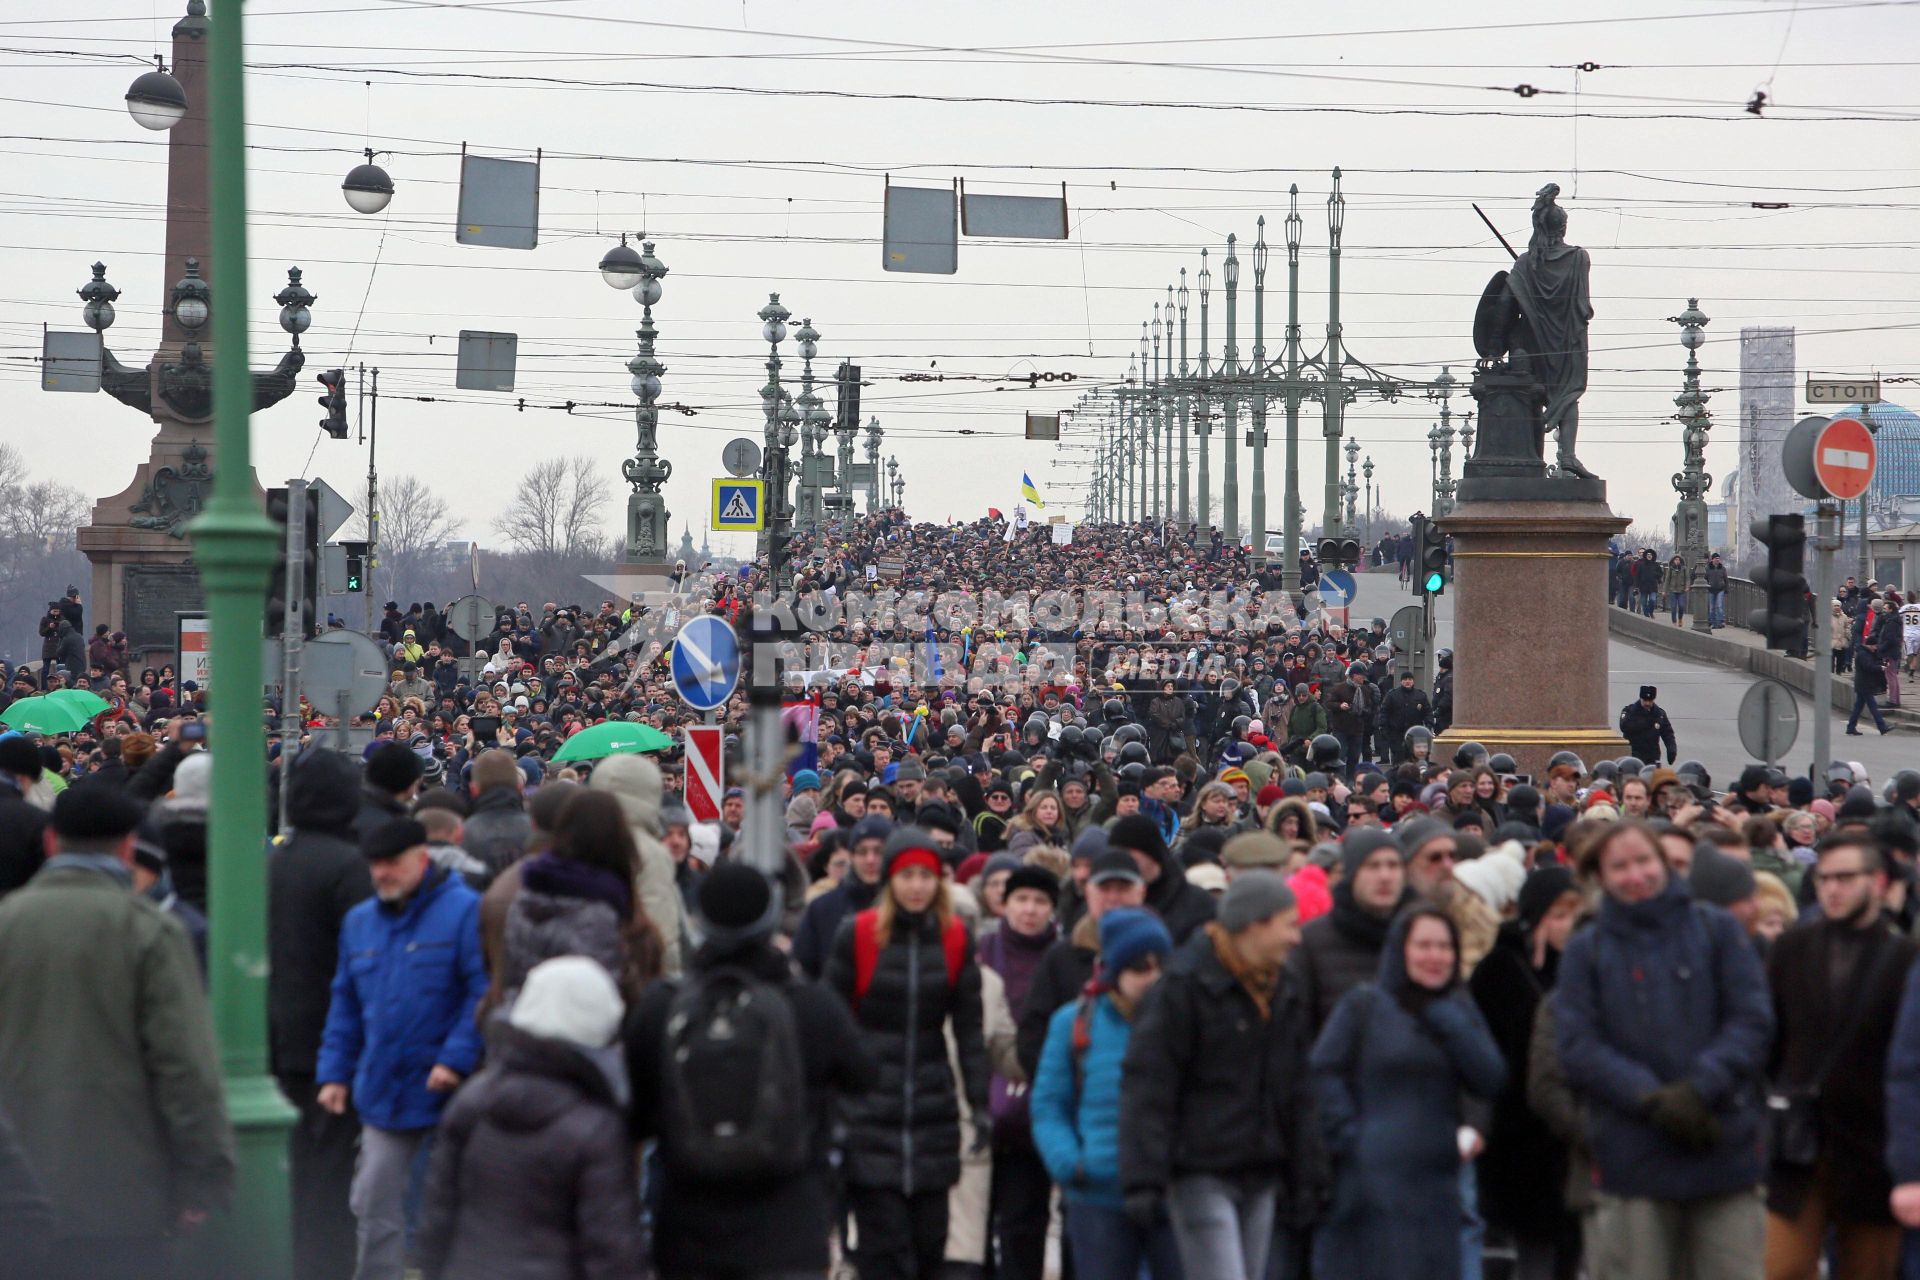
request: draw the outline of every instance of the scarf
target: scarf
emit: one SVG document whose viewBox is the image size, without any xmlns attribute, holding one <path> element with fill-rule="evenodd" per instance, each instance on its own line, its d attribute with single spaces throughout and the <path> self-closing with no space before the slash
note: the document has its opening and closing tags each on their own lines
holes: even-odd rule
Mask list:
<svg viewBox="0 0 1920 1280">
<path fill-rule="evenodd" d="M 1280 978 L 1278 966 L 1254 967 L 1242 959 L 1233 944 L 1231 934 L 1217 921 L 1207 922 L 1206 930 L 1213 943 L 1215 957 L 1221 965 L 1242 987 L 1254 1002 L 1262 1021 L 1270 1020 L 1272 1000 Z"/>
</svg>

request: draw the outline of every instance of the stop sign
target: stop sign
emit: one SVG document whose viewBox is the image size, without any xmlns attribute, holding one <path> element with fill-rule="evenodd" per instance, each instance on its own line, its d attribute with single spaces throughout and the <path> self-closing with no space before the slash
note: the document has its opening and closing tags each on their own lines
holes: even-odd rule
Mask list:
<svg viewBox="0 0 1920 1280">
<path fill-rule="evenodd" d="M 1874 474 L 1877 452 L 1873 435 L 1861 421 L 1849 417 L 1840 417 L 1832 420 L 1817 436 L 1814 447 L 1814 469 L 1820 482 L 1832 496 L 1843 500 L 1857 498 L 1867 490 Z"/>
</svg>

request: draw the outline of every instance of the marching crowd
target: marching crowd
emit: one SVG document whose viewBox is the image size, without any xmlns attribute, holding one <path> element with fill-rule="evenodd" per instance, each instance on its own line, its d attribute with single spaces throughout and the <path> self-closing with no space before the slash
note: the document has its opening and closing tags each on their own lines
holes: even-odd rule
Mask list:
<svg viewBox="0 0 1920 1280">
<path fill-rule="evenodd" d="M 1434 758 L 1450 712 L 1446 663 L 1432 690 L 1395 668 L 1380 626 L 1350 627 L 1274 590 L 1237 550 L 1176 529 L 911 525 L 893 511 L 792 543 L 794 629 L 781 651 L 794 705 L 782 832 L 754 831 L 743 790 L 727 790 L 716 822 L 695 821 L 670 758 L 551 759 L 585 726 L 626 717 L 670 729 L 694 717 L 672 697 L 664 644 L 684 616 L 768 608 L 766 565 L 725 576 L 683 565 L 667 598 L 501 610 L 493 635 L 469 648 L 431 605 L 384 611 L 393 682 L 363 749 L 341 750 L 323 712 L 300 708 L 301 742 L 268 740 L 289 823 L 268 851 L 268 1066 L 297 1118 L 288 1136 L 296 1273 L 304 1278 L 749 1280 L 852 1267 L 862 1280 L 1137 1280 L 1547 1278 L 1737 1280 L 1920 1275 L 1902 1231 L 1920 1228 L 1920 979 L 1914 970 L 1920 771 L 1875 782 L 1850 765 L 1814 781 L 1753 765 L 1724 787 L 1678 754 L 1650 688 L 1636 705 L 1646 756 L 1590 763 L 1563 751 L 1537 779 L 1473 744 Z M 230 1200 L 237 1166 L 204 977 L 208 755 L 196 688 L 106 656 L 25 671 L 13 694 L 84 685 L 109 702 L 81 731 L 0 741 L 0 1271 L 61 1278 L 170 1275 L 172 1253 Z M 740 698 L 721 717 L 736 739 L 748 719 Z"/>
</svg>

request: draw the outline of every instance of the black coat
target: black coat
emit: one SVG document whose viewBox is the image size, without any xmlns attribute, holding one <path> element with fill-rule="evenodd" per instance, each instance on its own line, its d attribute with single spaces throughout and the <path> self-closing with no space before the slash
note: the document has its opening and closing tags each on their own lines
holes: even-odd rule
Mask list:
<svg viewBox="0 0 1920 1280">
<path fill-rule="evenodd" d="M 872 905 L 879 888 L 878 884 L 867 884 L 850 870 L 839 886 L 822 894 L 805 906 L 793 936 L 791 955 L 806 976 L 816 980 L 824 975 L 831 947 L 844 920 Z"/>
<path fill-rule="evenodd" d="M 518 791 L 510 787 L 497 787 L 483 792 L 475 799 L 472 810 L 465 823 L 461 846 L 487 866 L 490 880 L 526 853 L 532 827 Z"/>
<path fill-rule="evenodd" d="M 1025 1004 L 1020 1014 L 1017 1027 L 1016 1052 L 1030 1080 L 1037 1078 L 1039 1063 L 1052 1015 L 1063 1005 L 1077 998 L 1093 974 L 1098 958 L 1098 950 L 1081 944 L 1068 937 L 1061 937 L 1044 953 L 1029 985 Z"/>
<path fill-rule="evenodd" d="M 1161 862 L 1161 875 L 1148 886 L 1146 906 L 1159 915 L 1177 947 L 1217 915 L 1217 902 L 1209 892 L 1187 881 L 1183 867 L 1177 858 L 1170 856 Z"/>
<path fill-rule="evenodd" d="M 1138 1011 L 1123 1066 L 1119 1155 L 1123 1191 L 1164 1191 L 1175 1176 L 1191 1173 L 1278 1176 L 1281 1196 L 1277 1221 L 1302 1226 L 1316 1213 L 1327 1177 L 1324 1155 L 1315 1126 L 1308 1063 L 1312 1037 L 1305 1010 L 1284 971 L 1271 1000 L 1271 1016 L 1263 1020 L 1244 986 L 1219 962 L 1211 933 L 1201 932 L 1178 950 L 1165 975 L 1149 992 Z"/>
<path fill-rule="evenodd" d="M 1325 1025 L 1339 999 L 1356 986 L 1376 979 L 1391 920 L 1364 910 L 1354 900 L 1350 883 L 1343 880 L 1332 889 L 1333 906 L 1328 913 L 1311 921 L 1302 929 L 1300 941 L 1289 958 L 1289 972 L 1315 1034 Z M 1415 896 L 1410 887 L 1403 895 L 1401 907 Z"/>
<path fill-rule="evenodd" d="M 824 1273 L 829 1264 L 828 1245 L 833 1207 L 830 1155 L 834 1092 L 861 1093 L 873 1086 L 879 1073 L 843 1003 L 823 985 L 791 976 L 786 959 L 763 942 L 727 953 L 706 946 L 692 956 L 695 973 L 725 965 L 747 968 L 761 980 L 780 987 L 791 1004 L 800 1034 L 801 1066 L 806 1085 L 805 1113 L 811 1118 L 808 1167 L 787 1179 L 751 1185 L 698 1184 L 678 1175 L 670 1159 L 665 1162 L 659 1209 L 655 1216 L 655 1263 L 661 1274 L 755 1275 Z M 662 982 L 649 986 L 629 1021 L 625 1047 L 633 1086 L 636 1137 L 654 1137 L 661 1131 L 661 1066 L 669 1013 L 678 984 Z"/>
<path fill-rule="evenodd" d="M 45 861 L 43 833 L 49 818 L 47 812 L 27 802 L 10 779 L 0 779 L 0 897 L 26 884 Z"/>
<path fill-rule="evenodd" d="M 1544 969 L 1534 968 L 1527 939 L 1517 921 L 1502 924 L 1494 948 L 1474 970 L 1468 986 L 1507 1065 L 1506 1085 L 1495 1098 L 1486 1150 L 1478 1164 L 1480 1207 L 1490 1222 L 1529 1238 L 1554 1238 L 1564 1227 L 1568 1149 L 1528 1104 L 1529 1062 L 1537 1015 L 1557 973 L 1558 952 L 1549 949 Z"/>
<path fill-rule="evenodd" d="M 1667 713 L 1656 703 L 1650 707 L 1637 700 L 1622 708 L 1619 718 L 1619 728 L 1633 755 L 1645 763 L 1656 763 L 1660 757 L 1660 748 L 1664 744 L 1669 764 L 1677 757 L 1675 734 Z"/>
<path fill-rule="evenodd" d="M 417 1250 L 426 1280 L 642 1280 L 646 1273 L 633 1149 L 621 1120 L 626 1080 L 616 1050 L 591 1054 L 567 1042 L 538 1038 L 503 1024 L 495 1026 L 490 1064 L 457 1093 L 440 1123 L 423 1198 Z"/>
<path fill-rule="evenodd" d="M 875 1087 L 842 1093 L 847 1136 L 844 1170 L 849 1185 L 914 1193 L 948 1189 L 959 1179 L 962 1143 L 974 1140 L 960 1131 L 957 1087 L 948 1059 L 945 1026 L 951 1016 L 969 1107 L 984 1124 L 987 1115 L 989 1071 L 984 1043 L 980 975 L 969 940 L 957 983 L 950 986 L 940 925 L 932 914 L 895 913 L 893 935 L 880 951 L 865 997 L 855 1001 L 855 917 L 844 922 L 836 935 L 826 970 L 826 982 L 853 1010 L 863 1044 L 880 1066 Z"/>
<path fill-rule="evenodd" d="M 347 757 L 333 751 L 308 751 L 293 768 L 287 805 L 293 832 L 285 843 L 271 850 L 268 864 L 269 962 L 268 1008 L 271 1068 L 275 1074 L 311 1075 L 315 1069 L 337 963 L 341 922 L 349 909 L 372 894 L 371 879 L 352 830 L 359 803 L 359 771 Z"/>
<path fill-rule="evenodd" d="M 1916 949 L 1915 942 L 1881 926 L 1871 930 L 1844 984 L 1846 1000 L 1835 1000 L 1830 981 L 1830 938 L 1841 926 L 1823 919 L 1788 930 L 1775 941 L 1766 963 L 1777 1028 L 1768 1076 L 1776 1088 L 1800 1089 L 1814 1084 L 1824 1056 L 1833 1062 L 1819 1090 L 1818 1114 L 1822 1157 L 1829 1167 L 1828 1200 L 1832 1214 L 1842 1222 L 1891 1224 L 1888 1202 L 1893 1182 L 1885 1166 L 1887 1116 L 1885 1079 L 1889 1047 Z M 1804 1172 L 1775 1164 L 1768 1179 L 1768 1208 L 1791 1217 L 1799 1212 L 1808 1187 Z M 1851 1031 L 1846 1028 L 1851 1001 L 1865 1001 L 1853 1014 Z M 1847 1030 L 1846 1041 L 1831 1052 L 1833 1037 Z"/>
</svg>

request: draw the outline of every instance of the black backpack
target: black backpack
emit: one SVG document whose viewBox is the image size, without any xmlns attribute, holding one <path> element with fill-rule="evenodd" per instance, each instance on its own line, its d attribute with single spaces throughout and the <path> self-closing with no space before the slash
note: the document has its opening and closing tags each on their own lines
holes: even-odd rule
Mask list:
<svg viewBox="0 0 1920 1280">
<path fill-rule="evenodd" d="M 669 1010 L 664 1044 L 662 1140 L 668 1160 L 690 1177 L 702 1181 L 775 1179 L 799 1173 L 807 1164 L 811 1134 L 796 1020 L 786 992 L 741 970 L 722 967 L 689 978 L 676 993 Z"/>
</svg>

